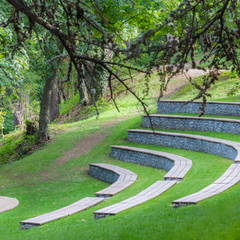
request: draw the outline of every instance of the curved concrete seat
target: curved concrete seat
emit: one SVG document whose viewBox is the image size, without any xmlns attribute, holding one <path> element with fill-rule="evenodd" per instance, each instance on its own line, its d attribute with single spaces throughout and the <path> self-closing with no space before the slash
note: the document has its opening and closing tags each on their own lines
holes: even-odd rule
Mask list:
<svg viewBox="0 0 240 240">
<path fill-rule="evenodd" d="M 181 181 L 192 166 L 192 160 L 176 155 L 164 152 L 156 151 L 152 150 L 133 147 L 123 146 L 117 146 L 111 146 L 111 156 L 117 159 L 122 161 L 134 163 L 159 169 L 167 170 L 168 172 L 164 177 L 165 180 L 174 180 Z"/>
<path fill-rule="evenodd" d="M 178 133 L 163 132 L 157 131 L 137 129 L 128 130 L 128 140 L 133 142 L 150 145 L 155 145 L 182 149 L 203 152 L 221 156 L 232 160 L 239 164 L 240 161 L 240 143 L 232 141 L 224 140 L 216 138 L 208 137 L 197 135 Z"/>
<path fill-rule="evenodd" d="M 102 196 L 100 197 L 87 197 L 80 200 L 70 205 L 54 211 L 49 213 L 44 214 L 36 217 L 21 221 L 21 229 L 28 229 L 32 227 L 36 227 L 44 224 L 79 212 L 87 209 L 105 200 L 104 197 L 108 197 L 113 195 L 123 190 L 135 182 L 137 178 L 136 174 L 126 169 L 111 165 L 107 164 L 99 164 L 90 164 L 90 175 L 104 181 L 111 182 L 111 181 L 116 182 L 109 187 L 103 190 L 96 193 L 95 192 L 96 196 Z"/>
<path fill-rule="evenodd" d="M 185 197 L 181 198 L 177 200 L 173 201 L 173 207 L 176 208 L 183 206 L 185 206 L 191 204 L 197 204 L 198 202 L 213 196 L 226 190 L 236 184 L 240 181 L 240 165 L 238 164 L 232 164 L 222 176 L 213 183 L 205 188 L 198 192 Z"/>
<path fill-rule="evenodd" d="M 102 198 L 90 197 L 86 197 L 72 204 L 57 210 L 35 217 L 19 222 L 21 223 L 21 230 L 28 229 L 33 227 L 37 227 L 49 222 L 68 216 L 79 212 L 87 209 L 91 207 L 96 205 L 105 200 Z"/>
<path fill-rule="evenodd" d="M 184 106 L 181 106 L 188 101 L 182 100 L 161 100 L 157 105 L 157 113 L 195 113 L 200 114 L 201 112 L 198 108 L 203 105 L 201 101 L 195 101 L 191 102 Z M 224 102 L 212 101 L 208 101 L 205 108 L 205 114 L 214 115 L 237 116 L 240 116 L 240 102 Z"/>
<path fill-rule="evenodd" d="M 158 181 L 149 187 L 138 194 L 132 197 L 118 203 L 96 211 L 94 213 L 96 219 L 107 217 L 121 212 L 127 209 L 134 207 L 152 199 L 160 195 L 166 191 L 174 185 L 180 180 L 182 180 L 185 175 L 189 170 L 192 166 L 192 161 L 183 157 L 163 152 L 146 149 L 124 146 L 111 146 L 111 156 L 120 160 L 139 164 L 151 167 L 160 168 L 166 170 L 170 170 L 164 177 L 165 181 Z"/>
<path fill-rule="evenodd" d="M 132 197 L 113 205 L 104 208 L 96 211 L 94 212 L 95 216 L 94 215 L 95 219 L 97 219 L 107 217 L 113 215 L 115 215 L 125 210 L 141 204 L 154 198 L 158 196 L 166 191 L 178 182 L 176 181 L 157 181 L 152 185 L 138 194 Z"/>
<path fill-rule="evenodd" d="M 9 197 L 1 196 L 0 197 L 0 213 L 2 213 L 13 209 L 19 205 L 19 201 L 17 199 Z"/>
<path fill-rule="evenodd" d="M 240 120 L 221 118 L 214 118 L 198 117 L 186 116 L 172 115 L 168 115 L 150 114 L 151 121 L 154 128 L 171 129 L 181 130 L 202 131 L 224 132 L 229 133 L 236 134 L 240 134 Z M 142 118 L 142 126 L 145 127 L 150 128 L 152 127 L 148 116 L 145 114 Z"/>
<path fill-rule="evenodd" d="M 113 183 L 113 184 L 106 188 L 102 190 L 95 193 L 96 197 L 110 197 L 116 194 L 125 189 L 134 183 L 137 179 L 137 174 L 134 173 L 126 169 L 112 165 L 100 163 L 100 164 L 91 163 L 90 166 L 89 174 L 93 177 L 101 180 L 106 182 Z"/>
</svg>

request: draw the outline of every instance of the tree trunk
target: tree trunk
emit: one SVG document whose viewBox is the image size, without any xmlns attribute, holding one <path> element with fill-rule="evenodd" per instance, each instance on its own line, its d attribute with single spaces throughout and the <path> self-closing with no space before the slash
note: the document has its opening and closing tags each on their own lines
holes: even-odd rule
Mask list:
<svg viewBox="0 0 240 240">
<path fill-rule="evenodd" d="M 17 93 L 18 96 L 20 100 L 12 100 L 11 104 L 9 104 L 9 108 L 7 109 L 11 109 L 13 111 L 14 127 L 16 129 L 22 129 L 23 127 L 22 105 L 21 101 L 22 97 L 20 93 Z M 7 89 L 6 91 L 8 96 L 10 96 L 12 94 L 12 90 L 11 89 Z M 13 85 L 16 90 L 17 90 L 18 87 L 15 85 Z"/>
<path fill-rule="evenodd" d="M 44 141 L 49 140 L 48 124 L 49 124 L 50 119 L 49 112 L 51 99 L 53 86 L 55 81 L 60 63 L 61 60 L 59 59 L 55 68 L 52 74 L 52 75 L 47 78 L 43 92 L 43 96 L 41 104 L 39 119 L 39 141 Z"/>
<path fill-rule="evenodd" d="M 15 112 L 13 114 L 14 121 L 14 125 L 15 129 L 18 129 L 19 127 L 20 122 L 19 121 L 17 116 Z"/>
<path fill-rule="evenodd" d="M 60 81 L 60 88 L 62 95 L 62 96 L 64 100 L 65 102 L 66 100 L 66 96 L 65 96 L 63 83 L 64 82 Z"/>
<path fill-rule="evenodd" d="M 52 122 L 57 118 L 60 116 L 59 107 L 59 97 L 57 84 L 56 80 L 53 85 L 52 93 L 51 95 L 50 112 L 50 122 Z"/>
<path fill-rule="evenodd" d="M 83 102 L 85 98 L 85 95 L 82 87 L 80 86 L 78 90 L 79 94 L 79 98 L 81 104 L 82 100 Z"/>
</svg>

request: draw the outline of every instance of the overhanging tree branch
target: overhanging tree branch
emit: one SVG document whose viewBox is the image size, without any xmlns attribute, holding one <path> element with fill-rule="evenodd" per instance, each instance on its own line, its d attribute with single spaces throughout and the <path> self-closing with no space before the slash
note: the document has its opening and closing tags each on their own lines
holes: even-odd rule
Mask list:
<svg viewBox="0 0 240 240">
<path fill-rule="evenodd" d="M 49 23 L 42 18 L 37 15 L 37 14 L 32 12 L 28 7 L 24 5 L 20 2 L 16 0 L 5 0 L 18 10 L 23 13 L 31 19 L 31 20 L 36 22 L 43 26 L 43 27 L 47 29 L 53 34 L 59 37 L 61 37 L 65 39 L 71 41 L 69 42 L 74 43 L 74 40 L 73 40 L 67 35 L 63 33 L 56 28 L 54 27 Z"/>
</svg>

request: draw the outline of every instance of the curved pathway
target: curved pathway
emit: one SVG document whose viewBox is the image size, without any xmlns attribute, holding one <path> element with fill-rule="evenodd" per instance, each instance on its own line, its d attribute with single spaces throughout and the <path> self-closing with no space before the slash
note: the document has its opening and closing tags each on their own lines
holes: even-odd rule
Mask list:
<svg viewBox="0 0 240 240">
<path fill-rule="evenodd" d="M 0 213 L 5 212 L 11 210 L 19 205 L 19 201 L 17 199 L 8 197 L 0 196 Z"/>
</svg>

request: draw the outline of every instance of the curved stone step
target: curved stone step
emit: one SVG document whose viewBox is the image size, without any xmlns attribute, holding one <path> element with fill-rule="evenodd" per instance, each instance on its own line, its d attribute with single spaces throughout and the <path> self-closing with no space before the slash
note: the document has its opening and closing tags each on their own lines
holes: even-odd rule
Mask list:
<svg viewBox="0 0 240 240">
<path fill-rule="evenodd" d="M 224 140 L 216 138 L 208 137 L 197 135 L 178 133 L 163 132 L 157 131 L 137 129 L 128 130 L 128 140 L 133 142 L 150 145 L 155 145 L 176 148 L 195 151 L 203 152 L 212 154 L 224 157 L 232 160 L 239 164 L 240 160 L 240 143 L 232 141 Z"/>
<path fill-rule="evenodd" d="M 150 114 L 151 121 L 154 128 L 171 129 L 181 130 L 202 131 L 224 132 L 229 133 L 236 134 L 240 134 L 240 120 L 221 118 L 194 117 L 190 116 L 168 115 Z M 146 114 L 142 118 L 142 126 L 148 128 L 152 128 L 149 118 Z"/>
<path fill-rule="evenodd" d="M 165 180 L 174 180 L 181 181 L 192 166 L 192 160 L 177 155 L 164 152 L 156 151 L 152 150 L 133 147 L 111 145 L 111 156 L 117 159 L 122 161 L 134 163 L 159 169 L 167 170 L 168 172 L 164 177 Z"/>
<path fill-rule="evenodd" d="M 213 183 L 205 188 L 198 192 L 179 199 L 173 201 L 173 206 L 175 209 L 179 207 L 188 205 L 193 204 L 197 204 L 198 202 L 211 197 L 226 190 L 236 184 L 240 181 L 240 165 L 238 164 L 232 164 L 222 176 Z"/>
<path fill-rule="evenodd" d="M 138 194 L 132 197 L 113 205 L 107 207 L 96 211 L 94 212 L 95 216 L 95 219 L 103 218 L 108 216 L 115 215 L 127 209 L 134 207 L 152 199 L 158 196 L 166 191 L 178 182 L 176 181 L 157 181 L 152 185 Z"/>
<path fill-rule="evenodd" d="M 183 104 L 188 101 L 182 100 L 161 100 L 157 105 L 157 113 L 195 113 L 200 114 L 201 112 L 198 108 L 203 105 L 201 101 L 193 101 L 182 107 Z M 237 116 L 240 116 L 240 102 L 224 102 L 212 101 L 208 101 L 205 108 L 205 114 L 214 115 Z"/>
<path fill-rule="evenodd" d="M 134 183 L 137 179 L 137 174 L 133 173 L 133 172 L 123 168 L 112 165 L 100 163 L 100 164 L 91 163 L 90 166 L 89 174 L 93 177 L 109 183 L 114 183 L 108 187 L 107 188 L 97 192 L 94 194 L 98 197 L 110 197 L 116 194 L 125 189 Z"/>
<path fill-rule="evenodd" d="M 19 201 L 17 199 L 9 197 L 1 196 L 0 197 L 0 213 L 2 213 L 13 209 L 19 205 Z"/>
<path fill-rule="evenodd" d="M 137 178 L 137 175 L 129 170 L 112 165 L 99 163 L 101 164 L 93 163 L 95 164 L 90 164 L 90 175 L 97 178 L 107 182 L 115 182 L 109 187 L 94 194 L 101 197 L 87 197 L 80 200 L 70 205 L 54 211 L 49 213 L 44 214 L 36 217 L 21 221 L 21 230 L 28 229 L 32 227 L 36 227 L 44 224 L 79 212 L 87 209 L 105 200 L 105 197 L 109 197 L 125 189 L 135 182 Z"/>
</svg>

